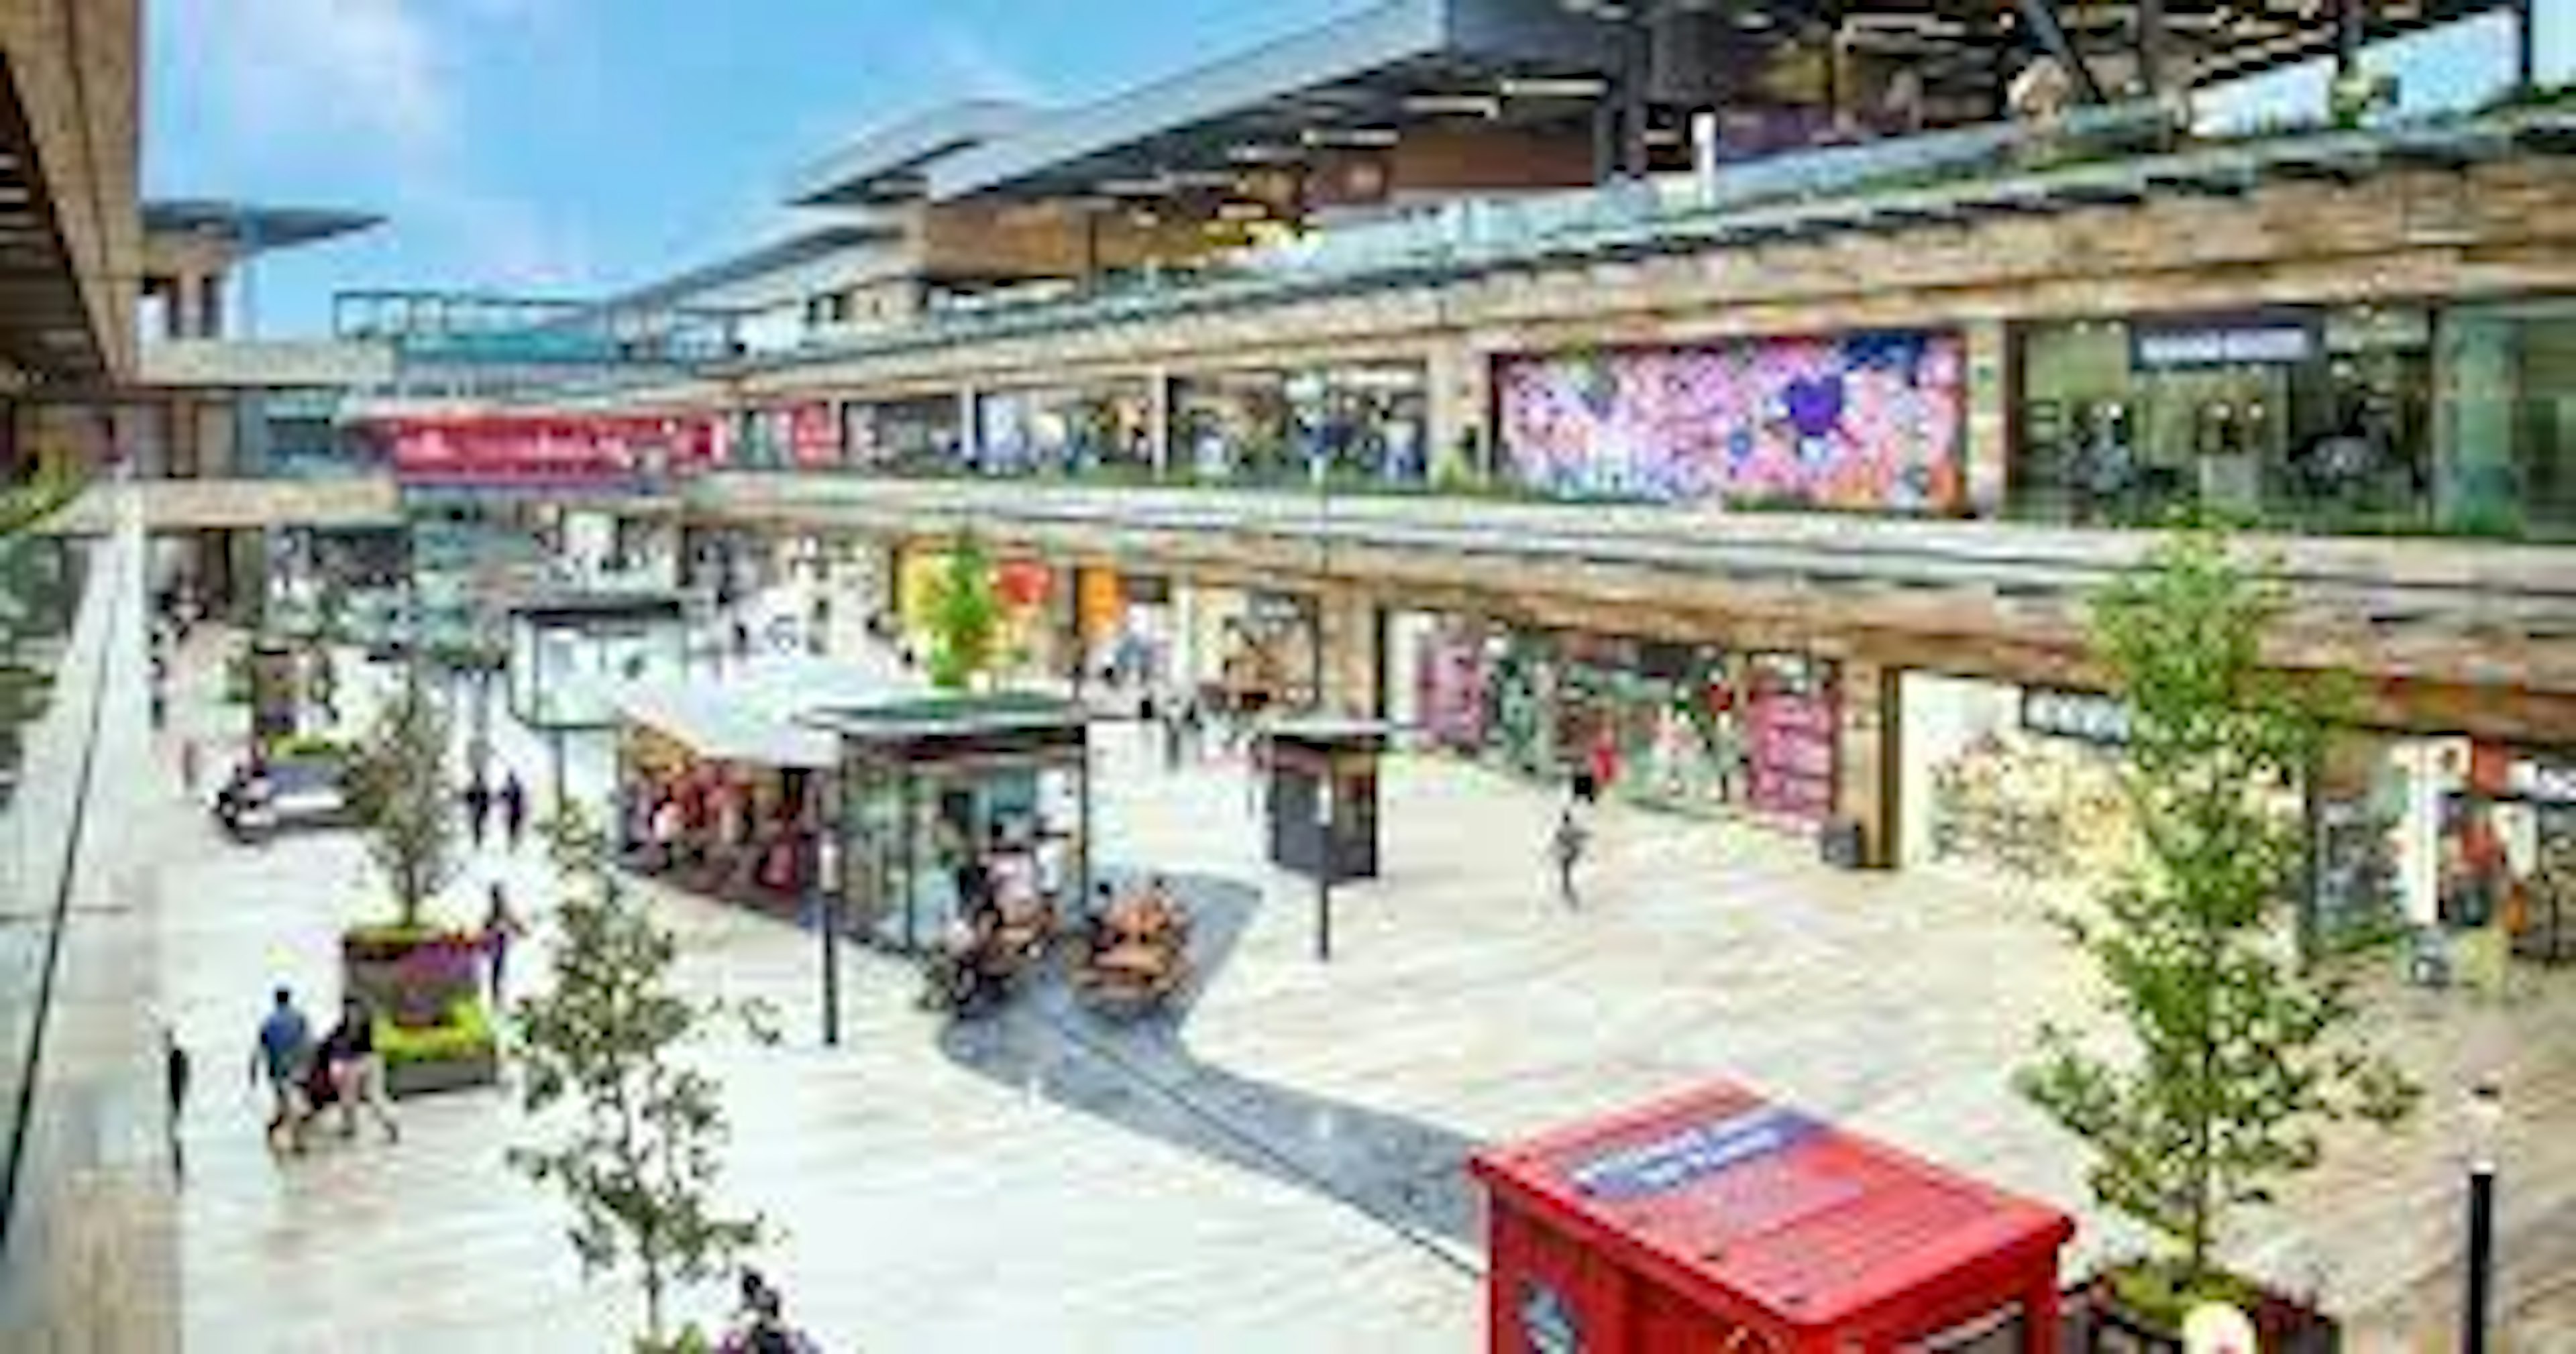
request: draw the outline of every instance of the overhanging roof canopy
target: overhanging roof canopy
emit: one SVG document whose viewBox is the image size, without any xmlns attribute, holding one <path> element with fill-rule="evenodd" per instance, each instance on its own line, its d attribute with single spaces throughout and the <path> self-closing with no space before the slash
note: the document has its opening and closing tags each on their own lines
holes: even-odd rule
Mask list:
<svg viewBox="0 0 2576 1354">
<path fill-rule="evenodd" d="M 148 202 L 142 208 L 144 229 L 151 235 L 188 235 L 220 241 L 240 256 L 296 247 L 371 229 L 383 223 L 382 215 L 347 210 L 274 206 L 208 199 L 177 199 Z"/>
<path fill-rule="evenodd" d="M 1608 68 L 1612 35 L 1550 0 L 1387 0 L 1358 13 L 1086 106 L 1057 112 L 1015 134 L 932 164 L 928 184 L 933 201 L 950 201 L 988 192 L 1085 193 L 1104 179 L 1146 176 L 1172 164 L 1222 161 L 1230 143 L 1259 144 L 1386 111 L 1411 94 L 1492 85 L 1503 78 L 1595 75 Z"/>
<path fill-rule="evenodd" d="M 872 205 L 918 198 L 926 186 L 925 171 L 937 159 L 1016 133 L 1038 116 L 1037 110 L 1015 102 L 985 99 L 963 101 L 935 108 L 875 130 L 798 174 L 790 190 L 789 205 L 810 207 Z"/>
</svg>

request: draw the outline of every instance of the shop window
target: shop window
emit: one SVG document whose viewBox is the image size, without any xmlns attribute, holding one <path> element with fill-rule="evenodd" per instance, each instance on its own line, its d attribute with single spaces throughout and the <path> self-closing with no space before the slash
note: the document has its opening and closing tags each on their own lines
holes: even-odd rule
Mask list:
<svg viewBox="0 0 2576 1354">
<path fill-rule="evenodd" d="M 2012 494 L 2017 513 L 2046 520 L 2112 525 L 2152 524 L 2191 508 L 2292 529 L 2411 528 L 2430 523 L 2430 325 L 2422 310 L 2367 308 L 2330 312 L 2299 311 L 2135 321 L 2087 321 L 2032 327 L 2019 336 L 2021 392 L 2013 441 Z"/>
<path fill-rule="evenodd" d="M 1153 467 L 1150 388 L 1141 380 L 1088 389 L 1048 389 L 995 393 L 977 399 L 977 471 L 994 475 L 1075 475 L 1150 476 Z"/>
<path fill-rule="evenodd" d="M 2576 534 L 2576 301 L 2556 301 L 2464 309 L 2445 317 L 2440 366 L 2445 399 L 2438 496 L 2444 527 L 2458 531 L 2562 537 Z"/>
</svg>

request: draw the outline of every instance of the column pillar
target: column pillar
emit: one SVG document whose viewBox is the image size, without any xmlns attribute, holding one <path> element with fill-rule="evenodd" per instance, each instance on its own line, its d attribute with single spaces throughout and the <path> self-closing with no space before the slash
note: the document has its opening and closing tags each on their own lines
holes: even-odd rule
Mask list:
<svg viewBox="0 0 2576 1354">
<path fill-rule="evenodd" d="M 1489 362 L 1466 335 L 1438 341 L 1427 356 L 1426 375 L 1428 457 L 1433 483 L 1482 483 L 1492 462 L 1489 417 L 1491 405 Z"/>
<path fill-rule="evenodd" d="M 2008 505 L 2010 489 L 2011 436 L 2010 397 L 2012 387 L 2009 336 L 2005 324 L 1997 319 L 1968 322 L 1964 329 L 1967 395 L 1963 433 L 1964 491 L 1958 510 L 1972 517 L 1992 519 L 2003 517 Z"/>
<path fill-rule="evenodd" d="M 1170 478 L 1172 442 L 1171 430 L 1172 410 L 1171 390 L 1172 378 L 1169 369 L 1158 365 L 1149 372 L 1148 423 L 1149 446 L 1154 480 L 1160 482 Z"/>
<path fill-rule="evenodd" d="M 981 451 L 977 393 L 972 386 L 961 387 L 958 393 L 959 419 L 959 433 L 957 445 L 957 460 L 959 468 L 971 468 L 981 465 Z"/>
<path fill-rule="evenodd" d="M 1848 657 L 1839 664 L 1836 817 L 1860 825 L 1862 836 L 1860 862 L 1869 869 L 1892 868 L 1897 856 L 1901 738 L 1900 669 L 1871 660 Z"/>
<path fill-rule="evenodd" d="M 1354 583 L 1327 583 L 1318 596 L 1318 640 L 1322 655 L 1323 690 L 1318 693 L 1320 706 L 1326 711 L 1353 716 L 1371 716 L 1378 708 L 1380 627 L 1377 623 L 1375 598 Z"/>
<path fill-rule="evenodd" d="M 2434 490 L 2436 517 L 2444 527 L 2500 530 L 2518 525 L 2520 516 L 2515 455 L 2514 405 L 2518 382 L 2514 337 L 2509 320 L 2464 310 L 2443 317 L 2436 349 L 2436 394 Z"/>
</svg>

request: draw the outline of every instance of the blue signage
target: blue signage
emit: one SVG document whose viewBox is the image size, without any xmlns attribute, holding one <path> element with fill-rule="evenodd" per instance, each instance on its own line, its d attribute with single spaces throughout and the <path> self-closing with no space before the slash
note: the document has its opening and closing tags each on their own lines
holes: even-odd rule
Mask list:
<svg viewBox="0 0 2576 1354">
<path fill-rule="evenodd" d="M 1819 1125 L 1808 1116 L 1786 1108 L 1766 1106 L 1596 1158 L 1574 1169 L 1569 1176 L 1577 1189 L 1590 1198 L 1617 1201 L 1666 1193 L 1749 1161 L 1783 1151 L 1815 1132 Z"/>
</svg>

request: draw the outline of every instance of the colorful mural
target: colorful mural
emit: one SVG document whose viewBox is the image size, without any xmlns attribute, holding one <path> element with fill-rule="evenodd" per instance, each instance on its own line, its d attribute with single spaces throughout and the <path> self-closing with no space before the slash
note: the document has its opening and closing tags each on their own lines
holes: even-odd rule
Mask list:
<svg viewBox="0 0 2576 1354">
<path fill-rule="evenodd" d="M 1495 372 L 1502 450 L 1510 474 L 1521 485 L 1559 496 L 1625 498 L 1667 502 L 1777 502 L 1826 507 L 1931 512 L 1953 508 L 1960 502 L 1965 378 L 1963 344 L 1956 334 L 1900 332 L 1729 341 L 1703 347 L 1634 349 L 1501 359 Z"/>
</svg>

